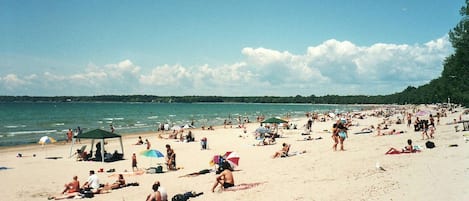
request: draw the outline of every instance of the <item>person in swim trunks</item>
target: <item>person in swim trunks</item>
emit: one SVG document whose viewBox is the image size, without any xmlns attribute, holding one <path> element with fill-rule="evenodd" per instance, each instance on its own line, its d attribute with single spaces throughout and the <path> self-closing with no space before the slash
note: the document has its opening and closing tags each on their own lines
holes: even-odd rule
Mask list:
<svg viewBox="0 0 469 201">
<path fill-rule="evenodd" d="M 233 176 L 231 167 L 229 163 L 225 161 L 225 162 L 222 163 L 222 168 L 224 169 L 216 179 L 216 181 L 213 186 L 212 188 L 212 192 L 214 192 L 216 187 L 220 184 L 224 190 L 225 189 L 235 186 L 234 185 L 234 178 Z"/>
</svg>

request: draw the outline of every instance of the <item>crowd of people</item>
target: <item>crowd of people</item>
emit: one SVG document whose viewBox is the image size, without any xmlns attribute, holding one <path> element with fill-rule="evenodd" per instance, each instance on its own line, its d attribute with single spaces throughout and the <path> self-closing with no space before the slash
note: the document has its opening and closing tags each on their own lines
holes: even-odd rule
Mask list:
<svg viewBox="0 0 469 201">
<path fill-rule="evenodd" d="M 407 110 L 393 110 L 377 111 L 367 115 L 378 117 L 382 117 L 383 121 L 376 126 L 376 131 L 373 125 L 362 129 L 361 132 L 370 133 L 375 132 L 377 136 L 403 134 L 407 131 L 400 131 L 392 127 L 395 125 L 404 123 L 404 116 L 407 121 L 407 127 L 410 129 L 413 123 L 415 132 L 422 132 L 422 140 L 434 139 L 435 136 L 436 126 L 440 124 L 440 118 L 446 115 L 444 109 L 437 110 L 436 116 L 431 114 L 423 115 L 417 115 L 419 111 L 408 112 Z M 335 122 L 332 124 L 331 137 L 333 142 L 332 151 L 345 151 L 344 144 L 345 140 L 349 137 L 349 132 L 353 126 L 359 126 L 351 120 L 355 118 L 362 119 L 367 117 L 363 114 L 342 114 L 326 115 L 308 114 L 308 119 L 304 126 L 307 134 L 305 135 L 311 135 L 314 121 L 326 121 L 331 120 Z M 93 170 L 90 170 L 88 179 L 81 187 L 77 176 L 74 176 L 72 181 L 64 185 L 64 189 L 59 196 L 48 197 L 55 200 L 84 196 L 88 191 L 94 194 L 104 193 L 127 186 L 124 178 L 122 174 L 118 174 L 118 178 L 113 184 L 101 184 L 98 177 Z M 228 189 L 235 186 L 235 182 L 232 168 L 228 162 L 219 163 L 221 170 L 216 177 L 211 190 L 213 193 L 218 186 L 222 189 Z M 168 196 L 166 191 L 157 180 L 152 186 L 152 191 L 146 198 L 147 201 L 153 201 L 168 200 Z M 413 143 L 412 139 L 408 139 L 406 146 L 401 149 L 392 147 L 384 154 L 390 154 L 413 153 L 420 151 Z M 177 170 L 176 161 L 176 155 L 175 151 L 170 144 L 166 144 L 166 164 L 168 170 Z M 179 134 L 181 142 L 192 142 L 196 140 L 191 130 L 184 136 L 184 129 L 173 131 L 174 136 L 170 134 L 170 140 Z M 273 158 L 288 157 L 292 145 L 287 143 L 282 143 L 282 148 L 274 153 Z M 137 141 L 134 145 L 146 145 L 147 150 L 151 150 L 151 144 L 148 139 L 143 140 L 140 135 Z M 138 171 L 137 161 L 137 157 L 134 152 L 132 155 L 132 171 Z M 200 139 L 202 149 L 207 149 L 207 138 L 204 137 Z M 396 116 L 397 120 L 390 120 Z M 100 151 L 97 146 L 96 152 Z M 421 119 L 427 117 L 428 115 L 428 119 Z"/>
</svg>

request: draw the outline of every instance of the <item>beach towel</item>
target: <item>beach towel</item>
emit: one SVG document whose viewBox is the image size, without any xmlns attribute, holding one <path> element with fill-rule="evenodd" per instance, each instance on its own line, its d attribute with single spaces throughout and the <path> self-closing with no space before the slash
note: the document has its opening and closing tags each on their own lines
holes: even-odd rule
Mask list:
<svg viewBox="0 0 469 201">
<path fill-rule="evenodd" d="M 204 169 L 202 170 L 201 170 L 197 172 L 190 173 L 185 175 L 179 176 L 180 177 L 192 177 L 200 175 L 209 173 L 214 171 L 215 170 L 208 169 Z"/>
<path fill-rule="evenodd" d="M 374 132 L 371 130 L 366 130 L 364 131 L 357 132 L 353 133 L 357 135 L 358 134 L 368 134 Z"/>
</svg>

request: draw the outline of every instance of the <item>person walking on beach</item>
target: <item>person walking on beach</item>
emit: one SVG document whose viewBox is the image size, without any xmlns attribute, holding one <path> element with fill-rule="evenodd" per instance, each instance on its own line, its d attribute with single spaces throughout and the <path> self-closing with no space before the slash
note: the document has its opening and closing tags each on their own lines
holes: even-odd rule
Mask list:
<svg viewBox="0 0 469 201">
<path fill-rule="evenodd" d="M 132 169 L 133 171 L 138 170 L 137 164 L 137 160 L 136 155 L 137 154 L 133 153 L 132 158 Z"/>
<path fill-rule="evenodd" d="M 111 133 L 114 133 L 115 130 L 113 125 L 111 123 L 110 126 Z"/>
</svg>

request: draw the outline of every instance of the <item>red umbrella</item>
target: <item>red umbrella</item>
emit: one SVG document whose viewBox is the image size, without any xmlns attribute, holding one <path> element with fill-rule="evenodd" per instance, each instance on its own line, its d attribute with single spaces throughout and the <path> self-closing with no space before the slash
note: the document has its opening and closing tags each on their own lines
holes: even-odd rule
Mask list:
<svg viewBox="0 0 469 201">
<path fill-rule="evenodd" d="M 225 155 L 225 160 L 229 162 L 233 169 L 234 168 L 238 166 L 240 157 L 239 156 L 236 152 L 227 152 Z"/>
<path fill-rule="evenodd" d="M 240 159 L 239 155 L 235 152 L 227 151 L 223 156 L 219 155 L 215 155 L 210 163 L 213 164 L 221 165 L 220 163 L 224 161 L 227 161 L 233 169 L 239 165 L 239 159 Z"/>
</svg>

